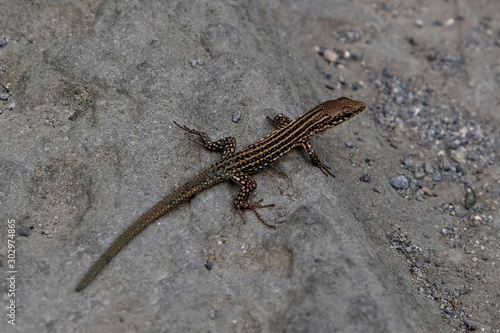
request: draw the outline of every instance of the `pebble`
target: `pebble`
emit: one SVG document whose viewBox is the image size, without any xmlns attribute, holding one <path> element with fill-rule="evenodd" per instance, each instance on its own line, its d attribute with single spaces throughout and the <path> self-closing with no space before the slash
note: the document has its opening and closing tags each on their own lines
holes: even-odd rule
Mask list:
<svg viewBox="0 0 500 333">
<path fill-rule="evenodd" d="M 424 24 L 423 20 L 419 19 L 415 20 L 415 25 L 418 27 L 422 27 Z"/>
<path fill-rule="evenodd" d="M 441 170 L 445 171 L 449 171 L 453 168 L 452 167 L 450 160 L 447 157 L 443 156 L 441 159 L 440 168 Z"/>
<path fill-rule="evenodd" d="M 425 200 L 425 196 L 423 191 L 421 189 L 417 190 L 417 191 L 414 196 L 417 201 L 423 201 Z"/>
<path fill-rule="evenodd" d="M 464 203 L 467 210 L 469 210 L 472 208 L 473 208 L 477 201 L 477 198 L 475 192 L 472 188 L 468 187 L 466 190 Z"/>
<path fill-rule="evenodd" d="M 372 179 L 372 175 L 370 173 L 366 173 L 364 174 L 360 177 L 360 181 L 365 182 L 370 182 Z"/>
<path fill-rule="evenodd" d="M 408 168 L 411 169 L 413 169 L 415 165 L 414 161 L 408 156 L 409 157 L 405 157 L 402 161 L 403 165 Z"/>
<path fill-rule="evenodd" d="M 1 38 L 0 36 L 0 48 L 6 46 L 8 41 L 7 40 L 6 38 L 2 36 Z"/>
<path fill-rule="evenodd" d="M 343 30 L 339 30 L 334 32 L 334 34 L 338 41 L 345 43 L 346 42 L 350 43 L 354 43 L 360 40 L 361 38 L 361 32 L 359 31 L 345 29 Z"/>
<path fill-rule="evenodd" d="M 474 321 L 466 319 L 464 319 L 463 322 L 467 327 L 470 330 L 477 330 L 478 326 Z"/>
<path fill-rule="evenodd" d="M 463 165 L 458 164 L 455 168 L 455 172 L 458 173 L 464 174 L 465 171 L 463 167 L 461 166 Z"/>
<path fill-rule="evenodd" d="M 410 187 L 410 181 L 406 176 L 402 175 L 398 175 L 390 178 L 390 184 L 393 188 L 400 189 L 406 189 Z"/>
<path fill-rule="evenodd" d="M 417 168 L 414 173 L 414 177 L 417 179 L 422 179 L 425 175 L 425 173 L 422 167 L 417 167 Z"/>
<path fill-rule="evenodd" d="M 382 74 L 383 76 L 387 78 L 392 78 L 392 76 L 386 66 L 384 69 L 383 67 Z"/>
<path fill-rule="evenodd" d="M 9 93 L 0 93 L 0 100 L 2 100 L 6 101 L 10 98 L 11 94 Z"/>
<path fill-rule="evenodd" d="M 336 61 L 338 58 L 338 56 L 336 52 L 328 49 L 323 52 L 323 56 L 325 60 L 331 63 Z"/>
<path fill-rule="evenodd" d="M 241 119 L 241 113 L 239 111 L 235 111 L 232 115 L 232 120 L 235 124 L 236 123 Z"/>
<path fill-rule="evenodd" d="M 395 100 L 395 102 L 399 105 L 404 104 L 405 99 L 403 95 L 401 94 L 397 94 Z"/>
<path fill-rule="evenodd" d="M 455 72 L 463 70 L 464 64 L 460 56 L 454 53 L 448 52 L 444 52 L 436 54 L 436 59 L 432 65 L 432 69 L 437 70 L 445 70 L 451 72 Z"/>
<path fill-rule="evenodd" d="M 456 150 L 452 150 L 450 153 L 450 158 L 456 162 L 461 164 L 465 164 L 466 162 L 465 154 Z"/>
<path fill-rule="evenodd" d="M 318 46 L 314 47 L 315 53 L 316 51 L 319 55 L 323 55 L 324 51 L 328 49 L 327 48 L 323 46 Z"/>
<path fill-rule="evenodd" d="M 438 173 L 440 174 L 433 175 L 435 176 L 432 178 L 434 182 L 438 182 L 442 181 L 443 177 L 442 178 L 442 174 Z"/>
<path fill-rule="evenodd" d="M 454 232 L 455 232 L 453 227 L 444 227 L 441 232 L 444 235 L 454 234 Z"/>
<path fill-rule="evenodd" d="M 433 166 L 429 163 L 425 163 L 424 167 L 424 171 L 428 174 L 430 174 L 434 173 L 434 169 Z"/>
<path fill-rule="evenodd" d="M 20 236 L 29 237 L 31 233 L 31 229 L 28 227 L 21 227 L 19 231 L 19 234 Z"/>
<path fill-rule="evenodd" d="M 427 188 L 429 187 L 423 186 L 421 189 L 425 195 L 430 196 L 434 195 L 433 194 L 431 190 L 432 189 Z"/>
<path fill-rule="evenodd" d="M 350 148 L 350 149 L 354 148 L 354 143 L 350 142 L 346 142 L 345 144 L 346 148 Z"/>
</svg>

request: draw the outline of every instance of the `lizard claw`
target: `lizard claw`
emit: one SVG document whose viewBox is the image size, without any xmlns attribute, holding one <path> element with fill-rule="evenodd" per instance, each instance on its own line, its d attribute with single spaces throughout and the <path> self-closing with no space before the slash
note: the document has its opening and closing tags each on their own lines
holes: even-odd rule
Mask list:
<svg viewBox="0 0 500 333">
<path fill-rule="evenodd" d="M 264 220 L 261 216 L 257 211 L 257 207 L 258 208 L 274 207 L 276 205 L 272 204 L 262 204 L 260 203 L 264 200 L 262 199 L 257 202 L 246 201 L 246 202 L 239 203 L 237 206 L 238 210 L 244 221 L 245 221 L 241 212 L 241 209 L 249 209 L 253 211 L 261 223 L 262 223 L 266 226 L 273 229 L 276 229 L 276 226 L 271 224 Z"/>
<path fill-rule="evenodd" d="M 323 173 L 327 176 L 331 176 L 331 177 L 335 178 L 335 175 L 330 171 L 330 167 L 322 163 L 321 162 L 318 166 Z"/>
</svg>

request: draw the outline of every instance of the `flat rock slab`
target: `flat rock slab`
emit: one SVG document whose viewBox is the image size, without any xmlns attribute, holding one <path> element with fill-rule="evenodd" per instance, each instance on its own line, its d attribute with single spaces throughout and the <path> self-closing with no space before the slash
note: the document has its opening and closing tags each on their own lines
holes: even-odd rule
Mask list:
<svg viewBox="0 0 500 333">
<path fill-rule="evenodd" d="M 7 221 L 16 223 L 15 296 L 1 296 L 5 306 L 14 298 L 16 302 L 16 326 L 11 325 L 4 315 L 0 327 L 7 332 L 444 332 L 498 327 L 498 309 L 475 312 L 488 290 L 500 290 L 494 267 L 480 266 L 488 287 L 467 278 L 475 269 L 468 255 L 475 255 L 479 263 L 499 259 L 491 256 L 499 246 L 488 248 L 482 257 L 448 240 L 470 225 L 460 225 L 455 214 L 442 214 L 443 201 L 458 206 L 470 162 L 495 180 L 498 150 L 489 127 L 473 133 L 490 155 L 473 160 L 458 126 L 455 145 L 446 169 L 436 162 L 442 147 L 428 140 L 442 127 L 429 126 L 416 145 L 408 135 L 420 110 L 405 108 L 416 100 L 427 108 L 439 100 L 427 89 L 427 82 L 405 81 L 429 64 L 428 50 L 414 46 L 437 33 L 413 17 L 432 12 L 432 6 L 420 11 L 405 7 L 401 11 L 369 4 L 320 0 L 306 3 L 89 1 L 76 4 L 59 1 L 51 5 L 16 2 L 0 5 L 0 83 L 3 85 L 0 117 L 0 183 L 2 234 L 7 239 Z M 313 139 L 322 162 L 331 166 L 336 178 L 326 177 L 310 163 L 305 152 L 293 151 L 254 178 L 259 185 L 254 197 L 276 205 L 260 211 L 278 230 L 267 229 L 250 211 L 240 215 L 232 204 L 239 187 L 226 182 L 204 191 L 149 227 L 121 252 L 83 293 L 73 291 L 81 276 L 116 237 L 143 212 L 169 192 L 215 162 L 219 156 L 188 140 L 193 138 L 172 124 L 173 121 L 207 132 L 213 139 L 234 136 L 240 149 L 274 130 L 267 119 L 281 112 L 295 118 L 325 100 L 344 95 L 367 102 L 369 109 L 352 120 Z M 444 52 L 436 56 L 437 67 L 427 69 L 440 80 L 460 80 L 454 73 L 464 69 Z M 489 213 L 492 222 L 476 223 L 477 239 L 498 239 L 498 212 Z M 486 199 L 498 192 L 498 184 L 481 200 L 482 213 L 494 206 Z M 495 106 L 494 94 L 487 88 L 481 103 Z M 405 178 L 405 188 L 391 188 L 390 177 Z M 3 271 L 8 272 L 7 246 L 0 246 Z M 475 10 L 490 11 L 499 7 L 464 8 L 473 21 Z M 418 39 L 400 48 L 410 30 Z M 487 186 L 474 177 L 467 178 L 468 185 Z M 442 84 L 443 94 L 462 93 Z M 461 210 L 461 219 L 482 215 Z M 488 39 L 472 39 L 488 50 Z M 12 283 L 2 278 L 2 290 L 8 290 Z"/>
</svg>

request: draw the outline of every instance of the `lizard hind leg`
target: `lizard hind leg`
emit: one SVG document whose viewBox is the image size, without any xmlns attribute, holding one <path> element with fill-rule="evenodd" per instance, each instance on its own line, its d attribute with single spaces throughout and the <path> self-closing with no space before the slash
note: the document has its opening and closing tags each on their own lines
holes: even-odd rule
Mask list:
<svg viewBox="0 0 500 333">
<path fill-rule="evenodd" d="M 258 208 L 274 207 L 274 204 L 262 204 L 262 200 L 255 202 L 249 200 L 250 196 L 257 187 L 256 182 L 249 176 L 245 174 L 240 174 L 230 177 L 234 182 L 241 186 L 240 192 L 238 194 L 235 200 L 235 205 L 243 219 L 244 220 L 241 210 L 246 209 L 252 210 L 255 214 L 261 223 L 270 228 L 275 229 L 277 227 L 273 225 L 264 220 L 257 211 L 257 207 Z"/>
</svg>

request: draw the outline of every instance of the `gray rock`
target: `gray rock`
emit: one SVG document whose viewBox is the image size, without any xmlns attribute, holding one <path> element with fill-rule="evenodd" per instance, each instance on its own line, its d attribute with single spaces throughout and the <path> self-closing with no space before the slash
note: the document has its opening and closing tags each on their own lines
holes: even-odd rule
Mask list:
<svg viewBox="0 0 500 333">
<path fill-rule="evenodd" d="M 406 176 L 402 175 L 398 175 L 390 178 L 390 183 L 393 188 L 398 189 L 406 189 L 410 187 L 410 181 Z"/>
</svg>

